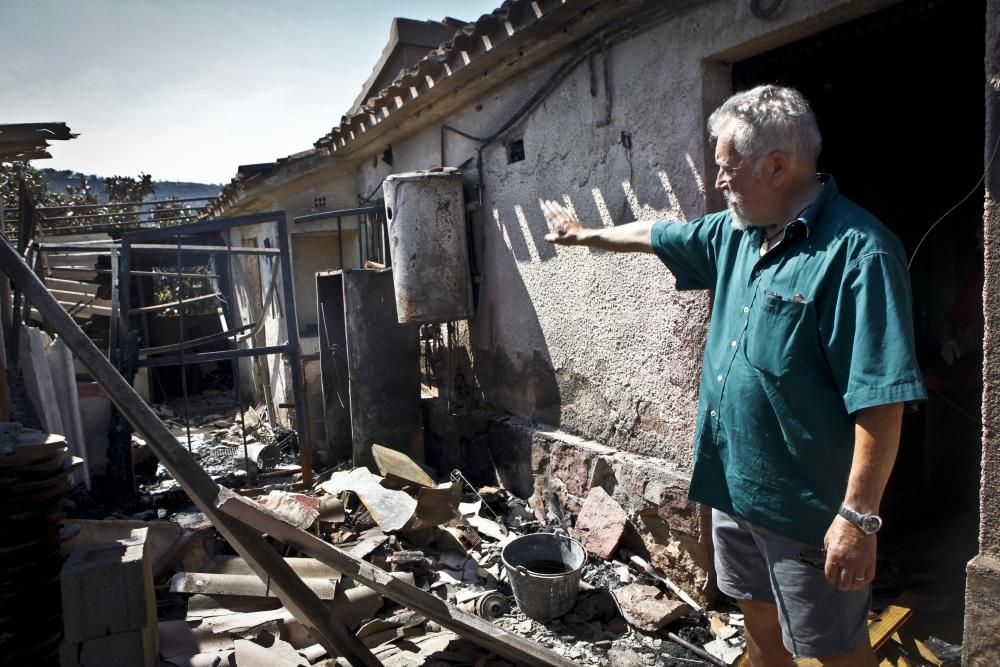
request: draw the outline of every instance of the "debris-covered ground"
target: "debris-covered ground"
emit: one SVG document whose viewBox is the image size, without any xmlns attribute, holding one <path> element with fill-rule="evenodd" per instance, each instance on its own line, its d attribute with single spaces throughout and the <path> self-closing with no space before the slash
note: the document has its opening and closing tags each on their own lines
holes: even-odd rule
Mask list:
<svg viewBox="0 0 1000 667">
<path fill-rule="evenodd" d="M 707 610 L 636 554 L 604 545 L 586 534 L 586 520 L 570 526 L 553 516 L 537 517 L 527 502 L 496 486 L 473 488 L 458 469 L 443 483 L 403 453 L 375 445 L 371 450 L 378 475 L 365 467 L 342 465 L 317 475 L 310 486 L 303 485 L 293 432 L 269 427 L 264 408 L 236 412 L 222 408 L 183 419 L 167 405 L 156 408 L 183 447 L 190 441 L 192 454 L 217 482 L 241 491 L 287 522 L 433 596 L 578 665 L 645 666 L 734 665 L 745 650 L 743 621 L 735 606 Z M 142 528 L 156 592 L 158 653 L 161 664 L 181 666 L 348 664 L 331 656 L 280 603 L 275 594 L 224 541 L 137 437 L 133 442 L 141 509 L 130 516 L 115 515 L 104 521 L 79 521 L 78 536 L 66 543 L 138 539 L 135 530 Z M 513 664 L 482 645 L 453 632 L 280 542 L 274 542 L 290 566 L 384 666 L 465 665 L 492 667 Z M 519 575 L 533 582 L 571 578 L 575 598 L 555 615 L 525 614 L 525 604 L 555 605 L 556 592 L 547 600 L 516 586 Z M 539 535 L 578 551 L 580 567 L 574 570 L 572 554 L 560 560 L 513 562 L 519 537 Z M 599 493 L 596 502 L 614 504 Z M 938 651 L 956 650 L 942 643 Z"/>
</svg>

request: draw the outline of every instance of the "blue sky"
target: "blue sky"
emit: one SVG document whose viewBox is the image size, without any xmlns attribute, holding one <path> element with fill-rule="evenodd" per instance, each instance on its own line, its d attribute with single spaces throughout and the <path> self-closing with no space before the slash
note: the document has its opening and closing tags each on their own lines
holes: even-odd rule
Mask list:
<svg viewBox="0 0 1000 667">
<path fill-rule="evenodd" d="M 306 149 L 335 124 L 352 103 L 387 42 L 392 16 L 438 20 L 448 16 L 470 21 L 500 5 L 500 0 L 316 0 L 283 2 L 254 0 L 0 0 L 0 24 L 5 29 L 0 45 L 0 123 L 63 121 L 82 136 L 70 142 L 53 142 L 52 159 L 35 161 L 34 165 L 103 175 L 149 173 L 157 180 L 228 182 L 239 164 L 267 161 Z"/>
</svg>

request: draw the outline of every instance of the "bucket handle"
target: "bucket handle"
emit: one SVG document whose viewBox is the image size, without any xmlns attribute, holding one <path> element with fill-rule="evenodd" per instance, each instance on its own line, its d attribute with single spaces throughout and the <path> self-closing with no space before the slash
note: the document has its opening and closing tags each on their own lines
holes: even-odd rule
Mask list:
<svg viewBox="0 0 1000 667">
<path fill-rule="evenodd" d="M 528 577 L 529 575 L 528 570 L 522 565 L 518 565 L 515 569 L 521 577 Z"/>
</svg>

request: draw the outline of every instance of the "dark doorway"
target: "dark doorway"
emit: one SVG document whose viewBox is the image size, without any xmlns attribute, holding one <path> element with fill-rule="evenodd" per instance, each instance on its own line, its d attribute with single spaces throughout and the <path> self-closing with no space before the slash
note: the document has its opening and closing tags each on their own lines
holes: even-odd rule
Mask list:
<svg viewBox="0 0 1000 667">
<path fill-rule="evenodd" d="M 819 169 L 835 174 L 841 193 L 873 212 L 900 237 L 912 261 L 911 272 L 918 353 L 930 394 L 928 403 L 906 417 L 899 457 L 882 506 L 887 528 L 880 537 L 880 574 L 875 583 L 876 597 L 892 597 L 906 589 L 922 593 L 939 609 L 934 633 L 960 644 L 965 564 L 977 552 L 982 368 L 982 187 L 975 188 L 983 172 L 985 6 L 981 0 L 909 1 L 733 65 L 734 91 L 768 82 L 798 87 L 814 106 L 825 141 Z M 965 338 L 963 357 L 949 364 L 942 352 L 942 341 L 952 333 Z M 927 231 L 948 212 L 931 233 Z"/>
</svg>

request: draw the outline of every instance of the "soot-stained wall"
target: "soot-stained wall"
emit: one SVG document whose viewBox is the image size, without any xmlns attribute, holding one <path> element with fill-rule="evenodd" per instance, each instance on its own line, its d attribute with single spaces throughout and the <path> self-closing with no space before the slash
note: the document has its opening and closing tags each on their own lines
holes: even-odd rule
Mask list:
<svg viewBox="0 0 1000 667">
<path fill-rule="evenodd" d="M 610 86 L 605 87 L 601 54 L 580 65 L 542 104 L 483 154 L 484 201 L 475 230 L 480 285 L 478 311 L 462 334 L 471 357 L 473 390 L 488 404 L 619 449 L 665 459 L 678 471 L 689 470 L 700 364 L 711 300 L 706 292 L 676 292 L 673 277 L 653 255 L 617 255 L 595 250 L 553 247 L 542 240 L 547 230 L 539 200 L 554 199 L 569 204 L 588 227 L 608 226 L 636 219 L 672 218 L 689 221 L 720 205 L 713 191 L 714 165 L 705 130 L 706 115 L 731 92 L 729 62 L 801 37 L 891 3 L 819 1 L 788 3 L 768 21 L 751 16 L 748 2 L 729 1 L 709 3 L 612 46 L 607 52 Z M 559 62 L 555 61 L 474 101 L 445 122 L 470 134 L 486 137 L 502 125 L 547 78 Z M 360 190 L 368 192 L 387 174 L 441 165 L 441 126 L 431 126 L 393 146 L 394 165 L 364 163 L 359 172 Z M 446 165 L 475 168 L 476 143 L 449 132 L 445 138 Z M 525 160 L 508 164 L 507 140 L 523 140 Z M 606 118 L 608 94 L 611 99 L 610 119 Z"/>
</svg>

